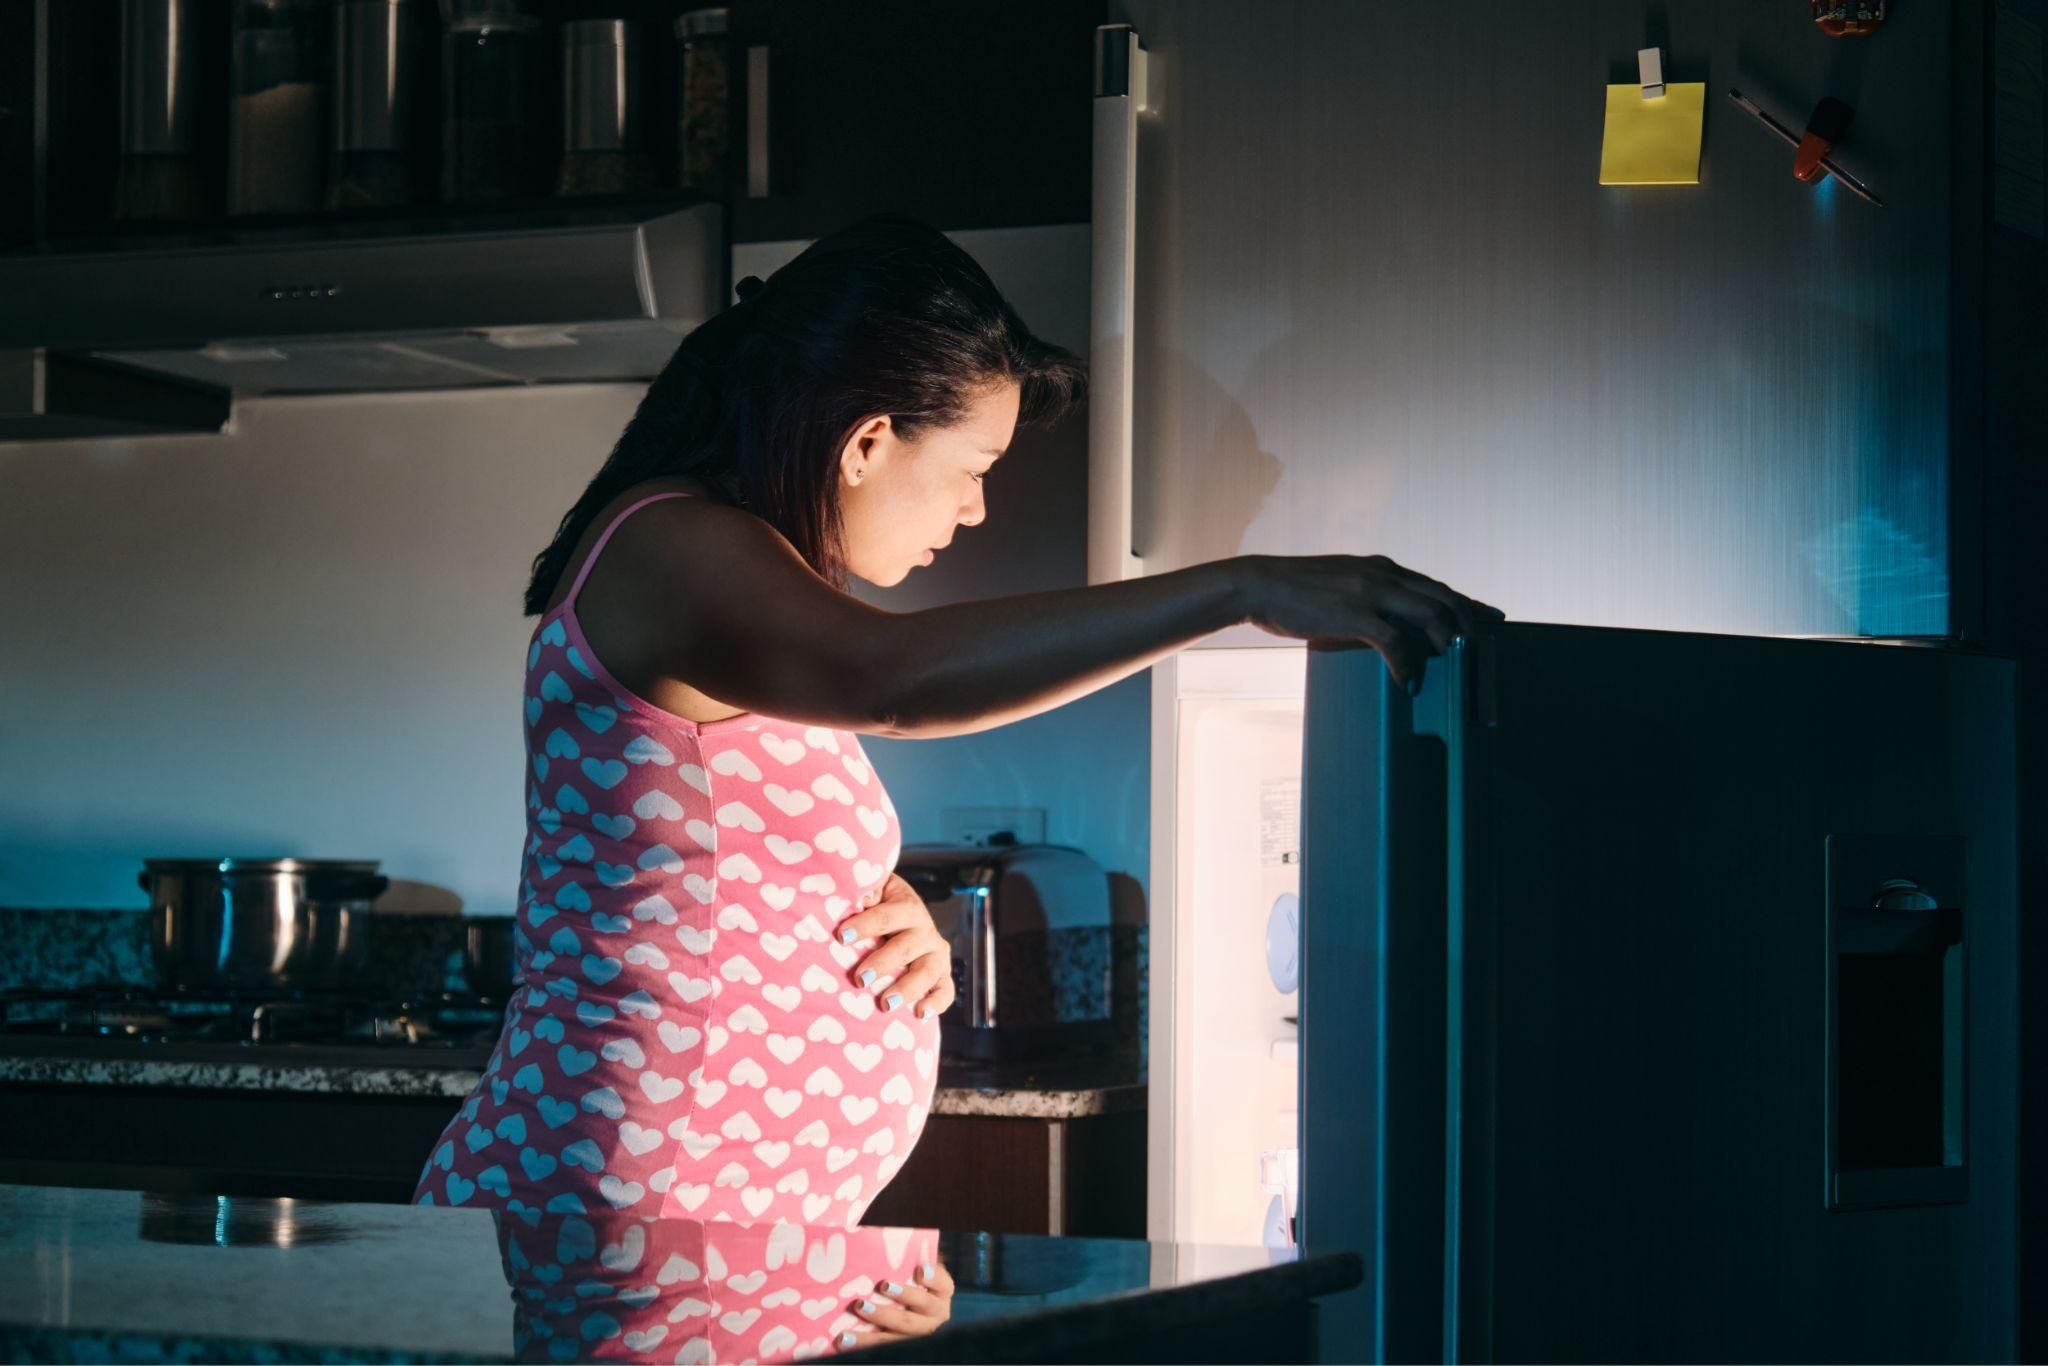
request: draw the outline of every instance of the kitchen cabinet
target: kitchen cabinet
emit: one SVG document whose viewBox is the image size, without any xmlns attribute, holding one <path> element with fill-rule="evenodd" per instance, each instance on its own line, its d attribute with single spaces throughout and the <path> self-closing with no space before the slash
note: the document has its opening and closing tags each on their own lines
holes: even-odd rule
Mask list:
<svg viewBox="0 0 2048 1366">
<path fill-rule="evenodd" d="M 932 1115 L 918 1144 L 898 1174 L 869 1207 L 864 1223 L 982 1229 L 994 1232 L 1137 1238 L 1145 1235 L 1145 1114 L 1140 1108 L 1131 1112 L 1067 1117 Z"/>
<path fill-rule="evenodd" d="M 1088 216 L 1093 30 L 1104 20 L 1105 0 L 894 0 L 888 5 L 848 5 L 836 0 L 737 0 L 731 5 L 738 65 L 751 45 L 768 49 L 767 195 L 735 194 L 731 213 L 736 243 L 813 238 L 878 211 L 904 213 L 949 230 L 1085 222 Z"/>
<path fill-rule="evenodd" d="M 0 250 L 29 241 L 34 236 L 33 196 L 19 191 L 35 183 L 34 54 L 32 6 L 24 3 L 0 4 L 0 186 L 11 187 L 0 199 Z"/>
<path fill-rule="evenodd" d="M 8 1082 L 0 1085 L 0 1183 L 113 1187 L 200 1195 L 219 1194 L 408 1203 L 421 1168 L 459 1099 L 440 1096 L 349 1095 L 277 1091 Z"/>
<path fill-rule="evenodd" d="M 60 1041 L 40 1056 L 27 1052 L 0 1059 L 0 1184 L 96 1186 L 171 1192 L 409 1203 L 422 1164 L 477 1072 L 459 1067 L 322 1065 L 312 1045 L 287 1062 L 280 1045 L 267 1061 L 138 1060 L 116 1043 Z M 925 1131 L 902 1170 L 868 1211 L 866 1222 L 1009 1232 L 1140 1238 L 1144 1230 L 1145 1113 L 1142 1085 L 1080 1085 L 1059 1091 L 1004 1088 L 977 1074 L 974 1087 L 940 1084 Z"/>
<path fill-rule="evenodd" d="M 947 229 L 1082 222 L 1087 220 L 1093 30 L 1105 18 L 1106 0 L 894 0 L 888 5 L 848 5 L 832 0 L 737 0 L 731 8 L 734 241 L 810 239 L 872 212 L 905 212 Z M 10 0 L 0 6 L 0 182 L 19 192 L 0 197 L 0 248 L 175 243 L 225 228 L 227 6 L 193 8 L 200 88 L 194 147 L 205 219 L 184 225 L 115 224 L 113 214 L 121 135 L 120 8 L 110 0 L 70 0 L 49 6 Z M 409 207 L 291 215 L 256 221 L 273 225 L 304 219 L 352 224 L 441 211 L 441 22 L 436 5 L 408 7 L 413 83 L 403 151 Z M 695 0 L 612 0 L 603 13 L 631 23 L 641 45 L 638 126 L 659 187 L 675 185 L 678 58 L 673 23 Z M 548 195 L 562 148 L 559 25 L 589 15 L 581 0 L 525 0 L 539 24 L 528 81 L 524 176 L 529 193 L 502 206 L 508 216 Z M 749 101 L 761 109 L 765 183 L 749 187 Z M 634 199 L 694 201 L 691 192 L 661 188 Z M 464 215 L 487 221 L 499 210 Z"/>
</svg>

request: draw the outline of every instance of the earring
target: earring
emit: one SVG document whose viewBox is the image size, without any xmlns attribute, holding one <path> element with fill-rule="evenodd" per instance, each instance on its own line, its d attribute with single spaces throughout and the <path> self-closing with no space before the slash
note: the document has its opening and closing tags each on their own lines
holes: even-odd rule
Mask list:
<svg viewBox="0 0 2048 1366">
<path fill-rule="evenodd" d="M 864 471 L 857 469 L 852 473 L 852 479 L 857 483 L 863 476 Z"/>
</svg>

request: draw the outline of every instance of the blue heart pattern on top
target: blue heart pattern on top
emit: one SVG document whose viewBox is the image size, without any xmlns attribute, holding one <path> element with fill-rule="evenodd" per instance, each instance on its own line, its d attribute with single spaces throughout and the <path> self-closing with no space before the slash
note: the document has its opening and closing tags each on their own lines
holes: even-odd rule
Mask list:
<svg viewBox="0 0 2048 1366">
<path fill-rule="evenodd" d="M 582 762 L 581 769 L 585 776 L 606 790 L 616 787 L 625 777 L 629 768 L 623 760 L 613 759 L 599 760 L 586 757 Z"/>
</svg>

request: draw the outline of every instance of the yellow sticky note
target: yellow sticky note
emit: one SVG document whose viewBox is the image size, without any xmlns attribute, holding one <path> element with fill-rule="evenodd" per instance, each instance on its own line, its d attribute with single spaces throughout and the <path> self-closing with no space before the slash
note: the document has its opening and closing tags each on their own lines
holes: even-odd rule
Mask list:
<svg viewBox="0 0 2048 1366">
<path fill-rule="evenodd" d="M 1662 98 L 1644 99 L 1640 84 L 1611 84 L 1606 87 L 1607 98 L 1599 182 L 1604 185 L 1653 184 L 1697 184 L 1705 103 L 1705 83 L 1672 83 Z"/>
</svg>

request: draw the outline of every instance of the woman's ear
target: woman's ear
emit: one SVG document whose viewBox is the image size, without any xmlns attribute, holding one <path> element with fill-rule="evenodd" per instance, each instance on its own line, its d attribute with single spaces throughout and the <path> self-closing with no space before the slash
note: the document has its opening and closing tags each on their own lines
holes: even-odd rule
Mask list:
<svg viewBox="0 0 2048 1366">
<path fill-rule="evenodd" d="M 886 414 L 869 419 L 857 427 L 842 450 L 840 465 L 842 484 L 856 485 L 864 481 L 880 457 L 880 447 L 884 438 L 893 432 L 891 420 Z"/>
</svg>

